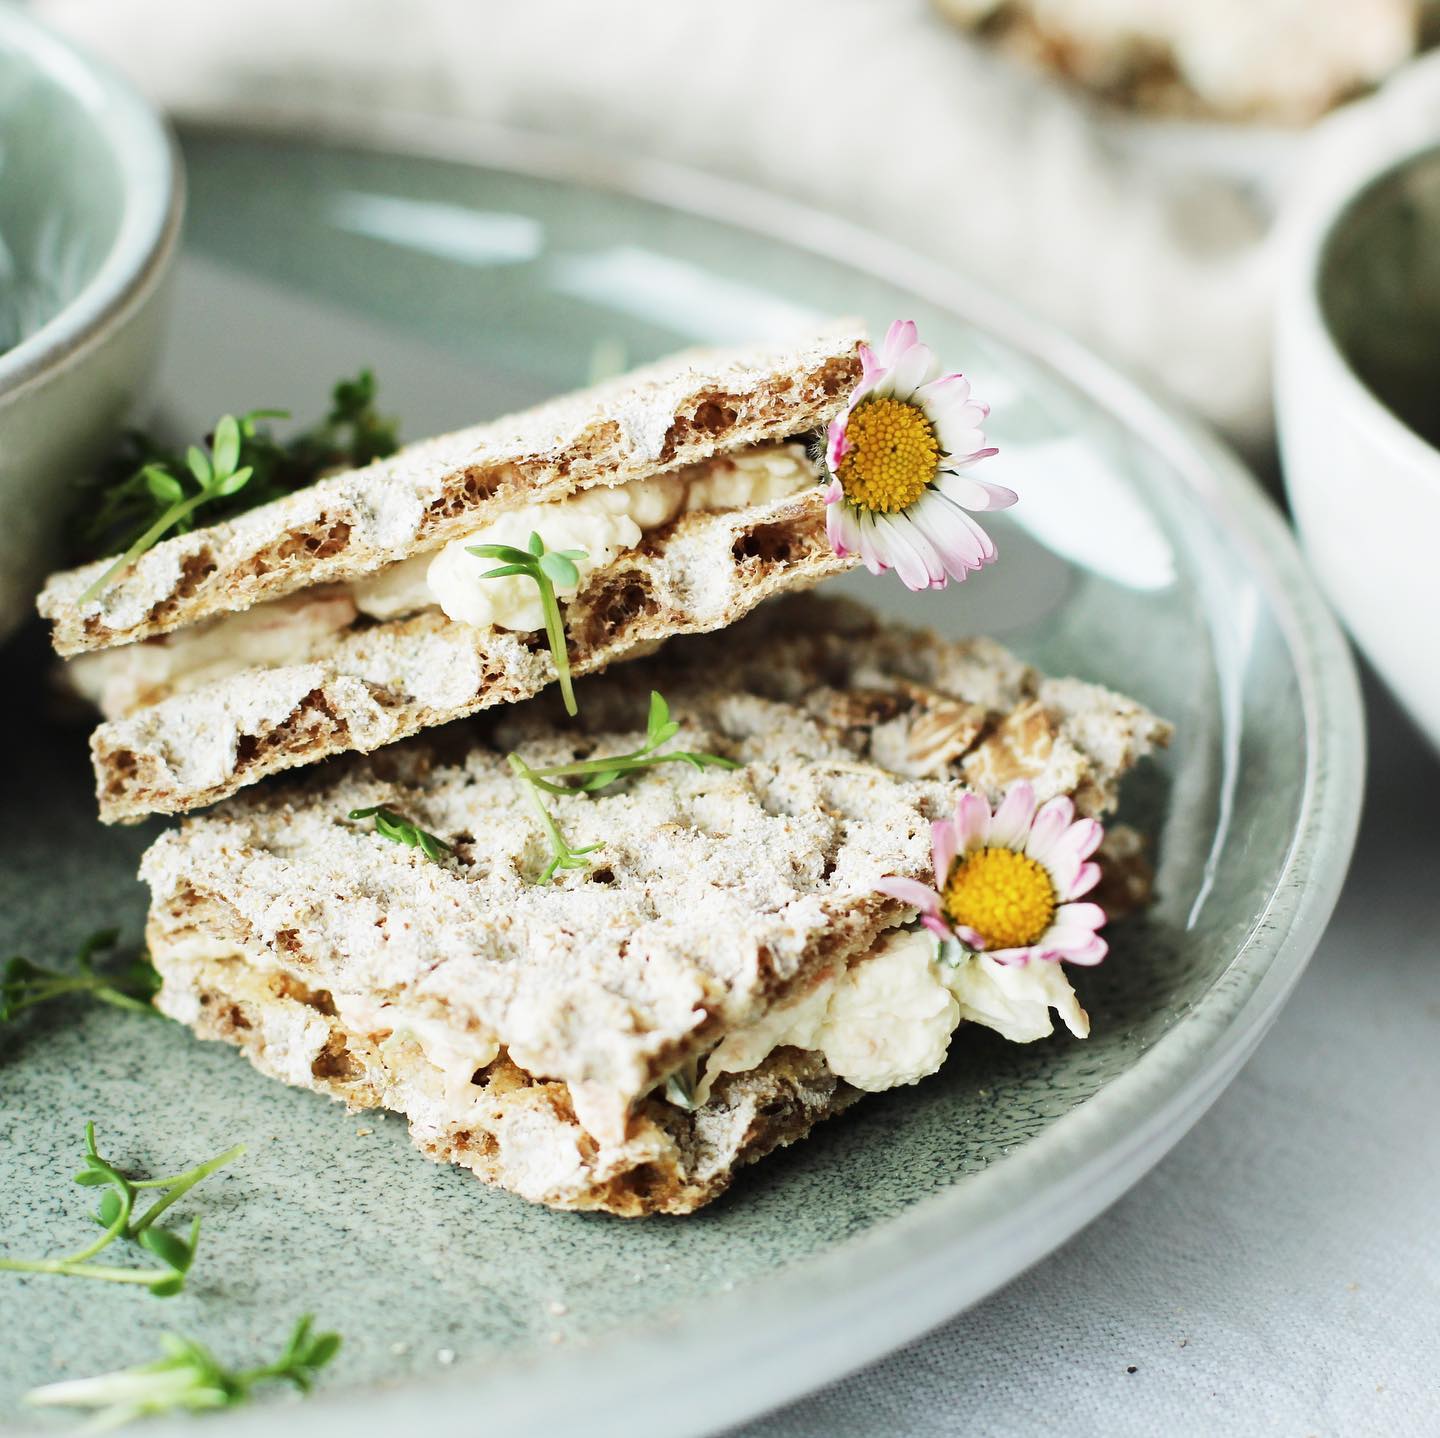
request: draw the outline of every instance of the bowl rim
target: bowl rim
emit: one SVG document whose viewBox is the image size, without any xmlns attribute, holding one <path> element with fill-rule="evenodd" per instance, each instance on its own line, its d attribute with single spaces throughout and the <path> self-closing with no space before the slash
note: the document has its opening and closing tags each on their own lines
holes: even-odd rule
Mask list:
<svg viewBox="0 0 1440 1438">
<path fill-rule="evenodd" d="M 141 305 L 161 279 L 178 240 L 185 195 L 183 166 L 175 139 L 167 125 L 121 74 L 85 53 L 19 7 L 0 4 L 0 48 L 21 57 L 74 100 L 102 136 L 120 178 L 122 210 L 115 237 L 93 274 L 60 311 L 0 356 L 0 404 L 8 401 L 19 391 L 78 360 L 119 319 Z"/>
<path fill-rule="evenodd" d="M 1424 482 L 1440 486 L 1440 450 L 1422 437 L 1359 375 L 1329 320 L 1322 294 L 1326 261 L 1342 227 L 1420 160 L 1440 156 L 1440 140 L 1432 133 L 1383 146 L 1360 163 L 1341 163 L 1333 173 L 1322 163 L 1329 154 L 1345 157 L 1345 147 L 1373 126 L 1382 134 L 1387 111 L 1361 105 L 1350 115 L 1337 116 L 1329 144 L 1319 146 L 1311 173 L 1326 177 L 1301 194 L 1284 220 L 1280 252 L 1292 262 L 1279 266 L 1285 285 L 1276 309 L 1276 389 L 1282 415 L 1286 380 L 1299 366 L 1298 355 L 1315 364 L 1343 399 L 1354 406 L 1353 415 L 1394 460 L 1422 473 Z M 1440 81 L 1440 64 L 1433 61 L 1420 68 Z M 1380 106 L 1386 99 L 1383 93 L 1369 104 Z M 1287 489 L 1292 481 L 1286 468 Z"/>
<path fill-rule="evenodd" d="M 703 1434 L 745 1420 L 846 1374 L 917 1337 L 1019 1274 L 1101 1213 L 1183 1136 L 1249 1057 L 1300 977 L 1338 899 L 1358 827 L 1364 768 L 1364 719 L 1354 661 L 1279 512 L 1232 450 L 1144 384 L 1094 356 L 1086 347 L 943 264 L 837 216 L 758 188 L 665 162 L 597 151 L 567 139 L 430 115 L 267 103 L 263 109 L 242 104 L 196 115 L 187 133 L 287 141 L 451 162 L 609 191 L 711 220 L 869 272 L 949 310 L 1066 376 L 1166 457 L 1242 553 L 1270 604 L 1296 674 L 1308 758 L 1295 831 L 1272 889 L 1219 981 L 1121 1075 L 1010 1156 L 851 1240 L 699 1305 L 625 1325 L 576 1350 L 503 1357 L 388 1386 L 321 1392 L 291 1421 L 272 1406 L 228 1419 L 228 1432 L 277 1435 L 342 1420 L 358 1438 L 389 1433 L 424 1413 L 430 1432 L 469 1433 L 480 1397 L 488 1420 L 518 1437 L 582 1430 L 596 1435 Z M 956 1208 L 985 1214 L 957 1262 Z"/>
</svg>

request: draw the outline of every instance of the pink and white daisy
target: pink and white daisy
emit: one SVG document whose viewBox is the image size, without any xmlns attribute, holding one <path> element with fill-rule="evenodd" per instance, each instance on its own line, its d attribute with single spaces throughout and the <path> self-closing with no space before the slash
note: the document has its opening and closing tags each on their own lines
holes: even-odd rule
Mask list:
<svg viewBox="0 0 1440 1438">
<path fill-rule="evenodd" d="M 963 472 L 976 462 L 996 453 L 980 428 L 989 408 L 971 398 L 969 381 L 959 373 L 943 374 L 931 349 L 919 341 L 914 321 L 892 323 L 878 353 L 861 345 L 862 376 L 844 412 L 829 424 L 826 463 L 832 478 L 826 492 L 828 536 L 837 555 L 857 554 L 875 575 L 893 568 L 910 589 L 942 588 L 993 561 L 998 556 L 992 540 L 969 513 L 1007 508 L 1018 500 L 1014 492 Z"/>
<path fill-rule="evenodd" d="M 1024 964 L 1034 959 L 1092 965 L 1102 961 L 1109 946 L 1096 932 L 1107 920 L 1103 908 L 1092 902 L 1077 902 L 1097 884 L 1101 871 L 1091 857 L 1103 839 L 1103 828 L 1095 819 L 1075 819 L 1073 802 L 1063 795 L 1038 806 L 1032 785 L 1022 781 L 1012 786 L 994 813 L 985 798 L 972 792 L 960 796 L 954 817 L 932 824 L 935 887 L 901 877 L 885 877 L 876 888 L 918 909 L 921 922 L 933 932 L 1003 964 Z"/>
</svg>

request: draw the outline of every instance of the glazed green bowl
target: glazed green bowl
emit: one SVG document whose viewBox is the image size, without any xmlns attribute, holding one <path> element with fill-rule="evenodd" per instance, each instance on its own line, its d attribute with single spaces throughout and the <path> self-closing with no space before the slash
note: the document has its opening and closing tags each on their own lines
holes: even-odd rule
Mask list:
<svg viewBox="0 0 1440 1438">
<path fill-rule="evenodd" d="M 183 183 L 177 153 L 162 123 L 122 79 L 73 50 L 17 8 L 0 5 L 0 507 L 0 639 L 24 616 L 43 570 L 58 557 L 58 531 L 75 478 L 103 453 L 145 387 L 157 353 L 164 293 L 183 208 Z"/>
</svg>

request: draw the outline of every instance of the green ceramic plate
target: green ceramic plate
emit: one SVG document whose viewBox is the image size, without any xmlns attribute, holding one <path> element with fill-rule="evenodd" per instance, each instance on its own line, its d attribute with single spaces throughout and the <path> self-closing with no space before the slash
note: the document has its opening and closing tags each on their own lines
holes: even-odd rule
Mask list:
<svg viewBox="0 0 1440 1438">
<path fill-rule="evenodd" d="M 1127 690 L 1177 723 L 1175 746 L 1126 790 L 1127 817 L 1155 835 L 1161 898 L 1149 917 L 1118 928 L 1107 964 L 1078 978 L 1094 1037 L 1011 1047 L 983 1032 L 961 1034 L 945 1072 L 915 1089 L 877 1097 L 746 1175 L 729 1196 L 693 1219 L 631 1222 L 542 1211 L 419 1157 L 398 1121 L 346 1115 L 337 1105 L 259 1077 L 234 1053 L 164 1023 L 97 1008 L 56 1009 L 6 1035 L 0 1084 L 0 1252 L 62 1251 L 85 1225 L 83 1194 L 68 1183 L 87 1116 L 119 1161 L 168 1172 L 243 1138 L 251 1152 L 192 1203 L 207 1225 L 191 1289 L 169 1302 L 93 1283 L 0 1275 L 7 1334 L 0 1385 L 6 1412 L 31 1384 L 144 1360 L 165 1328 L 182 1327 L 236 1360 L 268 1351 L 302 1309 L 344 1332 L 346 1348 L 306 1408 L 264 1407 L 216 1421 L 225 1432 L 301 1433 L 320 1421 L 356 1433 L 696 1433 L 745 1416 L 878 1355 L 990 1291 L 1074 1233 L 1157 1160 L 1233 1076 L 1297 978 L 1332 907 L 1352 845 L 1361 781 L 1361 723 L 1350 661 L 1273 510 L 1226 452 L 1068 342 L 1019 319 L 947 274 L 822 216 L 667 170 L 618 171 L 508 137 L 440 134 L 431 126 L 353 149 L 234 133 L 187 136 L 192 202 L 165 385 L 164 420 L 193 432 L 224 408 L 284 404 L 313 413 L 340 372 L 371 363 L 411 436 L 497 413 L 691 342 L 752 338 L 818 315 L 908 316 L 993 406 L 993 477 L 1025 495 L 1014 522 L 996 525 L 1003 563 L 966 585 L 923 598 L 862 574 L 842 584 L 884 609 L 952 631 L 989 630 L 1041 665 Z M 144 896 L 131 875 L 154 828 L 104 831 L 94 820 L 82 732 L 34 724 L 43 658 L 35 643 L 10 661 L 12 738 L 0 878 L 7 946 L 54 960 L 98 925 L 140 926 Z M 489 157 L 487 166 L 435 158 L 446 149 Z"/>
</svg>

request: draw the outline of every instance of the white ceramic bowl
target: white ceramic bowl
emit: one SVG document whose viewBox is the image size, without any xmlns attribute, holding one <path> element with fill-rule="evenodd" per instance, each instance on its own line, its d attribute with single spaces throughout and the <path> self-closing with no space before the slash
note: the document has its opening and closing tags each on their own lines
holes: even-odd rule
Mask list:
<svg viewBox="0 0 1440 1438">
<path fill-rule="evenodd" d="M 1311 566 L 1357 643 L 1433 742 L 1440 747 L 1440 461 L 1440 145 L 1440 61 L 1438 55 L 1328 128 L 1316 150 L 1313 167 L 1286 220 L 1284 277 L 1277 312 L 1276 363 L 1277 411 L 1287 491 Z"/>
<path fill-rule="evenodd" d="M 58 532 L 74 481 L 106 452 L 149 380 L 159 343 L 165 286 L 183 209 L 183 181 L 175 147 L 164 125 L 125 81 L 73 49 L 14 6 L 0 5 L 0 500 L 6 519 L 0 527 L 0 640 L 25 616 L 41 573 L 58 558 Z"/>
</svg>

